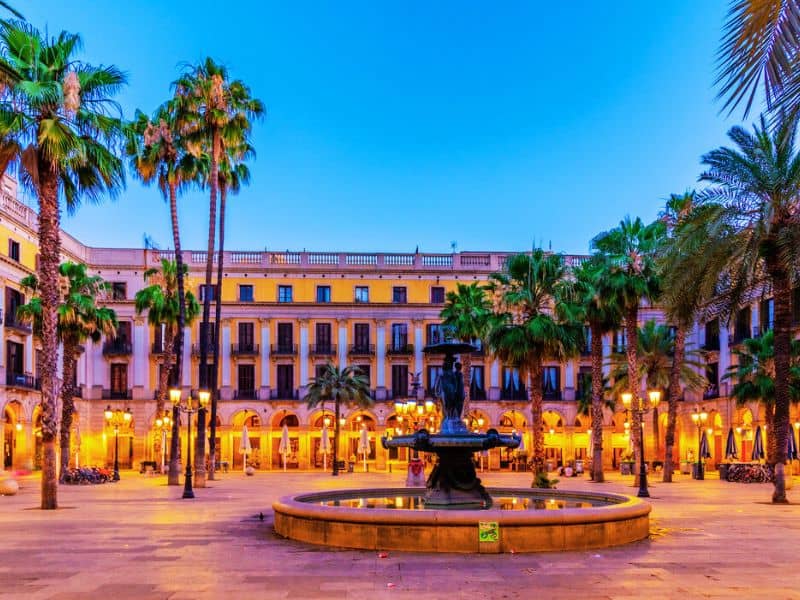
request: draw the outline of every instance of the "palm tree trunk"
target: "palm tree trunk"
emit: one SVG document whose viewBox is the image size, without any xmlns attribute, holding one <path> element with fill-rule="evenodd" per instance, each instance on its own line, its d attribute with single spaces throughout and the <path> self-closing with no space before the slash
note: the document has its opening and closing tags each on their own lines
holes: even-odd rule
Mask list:
<svg viewBox="0 0 800 600">
<path fill-rule="evenodd" d="M 784 466 L 787 459 L 787 439 L 789 423 L 790 389 L 790 350 L 792 338 L 791 324 L 792 316 L 792 298 L 791 279 L 786 270 L 777 265 L 777 259 L 767 260 L 767 270 L 772 280 L 774 299 L 774 352 L 775 374 L 775 399 L 773 429 L 776 447 L 774 457 L 774 489 L 772 499 L 772 503 L 788 503 L 786 492 Z"/>
<path fill-rule="evenodd" d="M 628 366 L 628 374 L 629 390 L 633 395 L 632 404 L 638 407 L 641 390 L 641 385 L 638 362 L 638 304 L 627 310 L 625 318 L 626 338 L 626 355 Z M 635 475 L 634 486 L 639 487 L 640 441 L 642 434 L 642 423 L 641 414 L 636 411 L 632 411 L 631 428 L 631 433 L 634 450 L 634 465 L 633 470 Z"/>
<path fill-rule="evenodd" d="M 767 437 L 766 452 L 766 463 L 772 466 L 776 464 L 777 442 L 776 436 L 774 435 L 775 429 L 774 405 L 768 404 L 761 404 L 764 408 L 765 433 Z"/>
<path fill-rule="evenodd" d="M 210 293 L 212 280 L 215 239 L 217 198 L 218 192 L 218 168 L 220 141 L 220 132 L 215 128 L 212 137 L 212 149 L 209 182 L 210 193 L 209 226 L 205 280 L 206 291 L 204 295 L 202 320 L 204 333 L 200 341 L 200 356 L 201 388 L 208 389 L 213 382 L 213 376 L 209 382 L 209 374 L 207 366 L 208 358 L 208 337 L 210 310 Z M 197 434 L 195 449 L 195 487 L 205 487 L 206 472 L 205 467 L 205 409 L 200 409 L 198 413 Z M 221 294 L 221 290 L 217 290 L 217 294 Z"/>
<path fill-rule="evenodd" d="M 58 271 L 60 259 L 60 212 L 58 198 L 58 169 L 39 150 L 38 155 L 39 242 L 40 250 L 39 275 L 39 288 L 42 306 L 41 359 L 42 417 L 41 422 L 42 444 L 41 509 L 57 509 L 57 472 L 55 442 L 57 432 L 56 405 L 57 369 L 57 309 L 59 302 L 59 284 Z"/>
<path fill-rule="evenodd" d="M 173 369 L 175 373 L 174 379 L 178 388 L 182 387 L 181 375 L 185 320 L 185 300 L 183 259 L 180 241 L 179 225 L 177 209 L 177 184 L 171 180 L 169 184 L 169 193 L 170 211 L 177 272 L 177 280 L 179 307 L 178 322 L 174 345 L 175 357 L 175 363 Z M 179 465 L 179 410 L 174 406 L 172 417 L 172 428 L 170 444 L 170 458 L 168 480 L 168 485 L 179 485 L 180 470 Z"/>
<path fill-rule="evenodd" d="M 71 337 L 65 335 L 63 350 L 63 365 L 61 395 L 62 407 L 62 413 L 60 427 L 60 444 L 61 448 L 59 482 L 63 483 L 68 472 L 71 451 L 70 446 L 71 427 L 74 413 L 74 387 L 73 382 L 75 377 L 77 362 L 76 355 L 77 345 Z"/>
<path fill-rule="evenodd" d="M 591 324 L 591 361 L 592 377 L 591 388 L 592 398 L 591 402 L 592 426 L 593 435 L 592 440 L 592 480 L 599 483 L 604 481 L 603 460 L 603 362 L 602 331 L 599 326 Z"/>
<path fill-rule="evenodd" d="M 223 271 L 225 219 L 227 188 L 224 184 L 220 186 L 219 227 L 219 237 L 217 267 L 217 288 L 219 292 L 215 298 L 215 331 L 214 335 L 215 345 L 213 351 L 213 364 L 211 376 L 213 383 L 212 387 L 210 429 L 209 450 L 210 458 L 208 480 L 214 480 L 216 451 L 216 424 L 219 387 L 217 382 L 220 356 L 221 296 Z"/>
<path fill-rule="evenodd" d="M 665 438 L 665 451 L 662 482 L 671 482 L 674 470 L 673 458 L 677 417 L 678 404 L 681 398 L 680 380 L 682 367 L 685 357 L 686 328 L 679 323 L 675 334 L 673 356 L 670 375 L 668 394 L 668 414 Z"/>
<path fill-rule="evenodd" d="M 471 353 L 467 352 L 461 355 L 460 357 L 462 364 L 462 376 L 464 392 L 464 400 L 462 412 L 462 416 L 469 414 L 470 391 L 471 373 Z"/>
<path fill-rule="evenodd" d="M 546 473 L 544 455 L 543 409 L 543 391 L 542 387 L 543 379 L 543 371 L 540 361 L 529 368 L 529 390 L 531 406 L 532 457 L 534 478 L 534 483 L 539 474 Z"/>
<path fill-rule="evenodd" d="M 338 476 L 338 449 L 340 430 L 340 402 L 338 396 L 335 400 L 335 431 L 333 447 L 333 463 L 332 476 Z"/>
</svg>

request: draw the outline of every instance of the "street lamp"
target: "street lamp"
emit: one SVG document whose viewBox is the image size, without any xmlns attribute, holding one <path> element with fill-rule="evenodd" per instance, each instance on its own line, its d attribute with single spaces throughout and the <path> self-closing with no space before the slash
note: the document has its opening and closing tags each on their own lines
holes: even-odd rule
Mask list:
<svg viewBox="0 0 800 600">
<path fill-rule="evenodd" d="M 701 454 L 701 433 L 708 419 L 708 414 L 705 408 L 700 409 L 696 406 L 691 416 L 692 420 L 697 427 L 698 435 L 698 450 L 696 468 L 695 478 L 699 480 L 704 480 L 704 473 L 703 460 Z"/>
<path fill-rule="evenodd" d="M 630 392 L 625 392 L 620 395 L 625 408 L 630 410 L 633 414 L 638 415 L 641 426 L 639 444 L 640 448 L 639 489 L 637 497 L 649 497 L 645 459 L 644 438 L 644 415 L 648 413 L 650 409 L 655 409 L 660 402 L 661 396 L 660 390 L 652 390 L 648 392 L 649 405 L 640 397 L 636 394 L 636 402 L 634 402 L 634 395 Z"/>
<path fill-rule="evenodd" d="M 210 392 L 206 390 L 200 390 L 198 393 L 198 407 L 193 406 L 193 400 L 191 395 L 187 396 L 185 404 L 181 405 L 182 391 L 174 388 L 169 391 L 170 400 L 175 408 L 187 414 L 187 451 L 184 490 L 182 498 L 187 499 L 195 498 L 192 487 L 191 441 L 191 423 L 192 415 L 199 410 L 204 408 L 208 405 L 210 398 Z"/>
<path fill-rule="evenodd" d="M 118 454 L 118 439 L 119 429 L 123 424 L 127 425 L 132 420 L 132 415 L 129 408 L 126 408 L 124 412 L 120 409 L 112 410 L 109 404 L 104 412 L 104 416 L 107 423 L 114 428 L 115 440 L 114 465 L 112 481 L 120 481 Z"/>
<path fill-rule="evenodd" d="M 167 432 L 171 427 L 171 418 L 166 410 L 164 416 L 155 418 L 155 429 L 160 434 L 161 460 L 161 473 L 165 473 L 166 455 L 166 442 Z"/>
</svg>

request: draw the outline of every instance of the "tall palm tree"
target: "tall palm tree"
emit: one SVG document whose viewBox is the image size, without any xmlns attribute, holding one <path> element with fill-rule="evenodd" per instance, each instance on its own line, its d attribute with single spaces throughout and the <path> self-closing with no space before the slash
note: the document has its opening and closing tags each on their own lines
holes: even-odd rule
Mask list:
<svg viewBox="0 0 800 600">
<path fill-rule="evenodd" d="M 184 333 L 186 322 L 186 304 L 185 279 L 187 271 L 184 267 L 180 234 L 177 203 L 178 193 L 193 181 L 197 169 L 196 160 L 186 149 L 178 125 L 180 120 L 176 104 L 168 102 L 157 109 L 152 119 L 138 110 L 128 130 L 128 139 L 126 147 L 135 174 L 147 185 L 156 183 L 169 206 L 177 275 L 178 313 L 173 379 L 180 385 L 183 360 Z M 179 408 L 173 407 L 168 485 L 179 485 L 178 453 L 179 431 Z"/>
<path fill-rule="evenodd" d="M 207 291 L 203 298 L 202 326 L 203 334 L 200 340 L 200 387 L 209 389 L 208 348 L 211 286 L 215 243 L 216 215 L 219 180 L 219 165 L 226 147 L 233 147 L 242 142 L 243 135 L 250 130 L 252 120 L 261 116 L 264 111 L 263 103 L 252 97 L 249 89 L 241 80 L 230 80 L 227 69 L 209 57 L 196 66 L 190 66 L 174 84 L 176 109 L 181 116 L 180 129 L 190 151 L 196 156 L 206 153 L 209 159 L 208 185 L 210 192 L 208 240 L 206 262 L 205 287 Z M 195 484 L 199 487 L 205 486 L 205 409 L 201 409 L 198 415 L 198 431 L 196 449 L 196 473 Z M 217 403 L 217 390 L 212 389 L 212 411 Z"/>
<path fill-rule="evenodd" d="M 531 403 L 534 475 L 534 486 L 545 475 L 543 421 L 543 362 L 548 361 L 560 362 L 577 353 L 583 342 L 583 325 L 567 317 L 568 286 L 565 280 L 566 270 L 563 256 L 534 249 L 530 255 L 520 254 L 509 258 L 503 271 L 491 275 L 488 288 L 495 298 L 495 313 L 488 336 L 488 343 L 491 350 L 504 364 L 517 367 L 528 385 Z"/>
<path fill-rule="evenodd" d="M 492 303 L 486 295 L 484 288 L 474 281 L 470 284 L 457 283 L 457 290 L 447 292 L 445 305 L 440 313 L 443 325 L 451 330 L 454 338 L 466 343 L 471 343 L 477 340 L 483 344 L 486 339 L 492 314 Z M 461 356 L 463 384 L 465 396 L 464 405 L 464 414 L 468 414 L 469 410 L 471 375 L 471 353 L 465 353 Z"/>
<path fill-rule="evenodd" d="M 697 195 L 698 209 L 688 217 L 684 230 L 676 235 L 679 248 L 685 239 L 692 240 L 692 234 L 699 231 L 706 237 L 699 249 L 703 254 L 705 266 L 692 283 L 706 290 L 717 289 L 725 292 L 715 301 L 719 311 L 728 315 L 748 300 L 752 290 L 768 285 L 772 288 L 774 302 L 775 388 L 775 434 L 777 446 L 775 457 L 773 503 L 787 503 L 784 474 L 787 429 L 789 421 L 792 326 L 792 280 L 800 260 L 800 212 L 797 207 L 800 194 L 800 155 L 795 148 L 796 124 L 795 118 L 781 117 L 770 127 L 763 116 L 751 133 L 739 125 L 728 132 L 735 147 L 721 147 L 706 154 L 702 161 L 706 168 L 700 179 L 710 185 Z"/>
<path fill-rule="evenodd" d="M 731 0 L 719 56 L 717 83 L 720 87 L 719 97 L 725 99 L 723 110 L 727 109 L 731 112 L 744 101 L 746 107 L 743 113 L 747 116 L 761 87 L 768 109 L 775 107 L 792 111 L 800 107 L 800 2 L 796 0 Z"/>
<path fill-rule="evenodd" d="M 124 186 L 124 165 L 115 152 L 122 138 L 123 126 L 118 107 L 112 99 L 125 83 L 125 76 L 114 66 L 96 67 L 75 59 L 81 44 L 80 35 L 62 32 L 55 37 L 43 36 L 34 26 L 18 21 L 1 21 L 0 26 L 0 45 L 4 50 L 0 59 L 0 70 L 7 75 L 6 89 L 0 101 L 0 174 L 12 163 L 18 167 L 20 181 L 34 192 L 39 204 L 38 238 L 41 253 L 38 272 L 40 297 L 42 302 L 42 438 L 43 450 L 41 488 L 41 509 L 57 509 L 57 481 L 55 443 L 56 429 L 56 411 L 57 308 L 59 303 L 58 276 L 60 257 L 60 198 L 64 199 L 68 212 L 75 212 L 82 199 L 97 203 L 106 194 L 115 194 Z"/>
<path fill-rule="evenodd" d="M 342 404 L 346 406 L 355 405 L 361 408 L 365 408 L 373 405 L 373 400 L 370 395 L 369 383 L 360 369 L 354 366 L 350 366 L 340 369 L 331 362 L 328 362 L 321 374 L 312 380 L 303 399 L 311 409 L 330 401 L 334 402 L 335 408 L 335 431 L 333 449 L 333 461 L 332 476 L 338 476 L 338 445 L 340 429 L 340 408 Z"/>
<path fill-rule="evenodd" d="M 219 239 L 217 265 L 217 289 L 222 290 L 226 204 L 228 191 L 238 194 L 243 185 L 249 184 L 250 174 L 248 167 L 243 163 L 230 164 L 232 159 L 241 160 L 254 156 L 254 152 L 248 144 L 225 154 L 219 170 L 219 187 L 220 195 L 219 218 Z M 216 394 L 218 389 L 217 380 L 219 369 L 220 353 L 221 293 L 215 297 L 215 343 L 213 351 L 213 364 L 211 374 L 213 380 L 212 387 Z M 216 457 L 216 429 L 217 403 L 212 401 L 211 410 L 209 444 L 209 452 L 211 457 Z M 215 474 L 216 460 L 212 459 L 209 463 L 208 480 L 214 480 Z"/>
<path fill-rule="evenodd" d="M 156 415 L 162 415 L 167 397 L 169 377 L 178 372 L 176 360 L 178 350 L 180 307 L 178 288 L 178 271 L 177 262 L 162 258 L 160 268 L 149 268 L 142 274 L 147 285 L 135 294 L 134 304 L 137 315 L 147 311 L 149 324 L 158 328 L 164 327 L 163 342 L 164 357 L 159 377 L 156 410 Z M 199 305 L 192 292 L 187 292 L 185 298 L 185 324 L 190 326 L 199 314 Z M 182 264 L 185 273 L 189 269 Z"/>
<path fill-rule="evenodd" d="M 752 401 L 760 402 L 764 409 L 764 419 L 767 429 L 767 463 L 774 463 L 778 447 L 774 416 L 776 403 L 775 342 L 773 330 L 768 330 L 761 337 L 746 339 L 731 351 L 737 359 L 737 363 L 729 367 L 724 377 L 732 381 L 731 396 L 736 399 L 737 405 L 742 406 Z M 792 340 L 790 349 L 791 359 L 789 389 L 792 402 L 800 402 L 800 340 Z"/>
<path fill-rule="evenodd" d="M 606 280 L 607 273 L 610 266 L 606 256 L 600 254 L 596 254 L 573 271 L 574 283 L 573 287 L 580 319 L 588 323 L 591 360 L 591 391 L 587 396 L 591 398 L 592 429 L 593 433 L 592 444 L 592 477 L 595 482 L 604 482 L 602 458 L 603 452 L 603 410 L 604 402 L 603 349 L 603 336 L 619 327 L 622 320 L 622 311 L 616 296 L 607 289 Z"/>
<path fill-rule="evenodd" d="M 662 294 L 660 302 L 670 323 L 675 325 L 673 354 L 669 385 L 667 392 L 668 416 L 665 437 L 665 454 L 662 481 L 671 483 L 674 470 L 673 458 L 677 420 L 678 405 L 682 398 L 681 374 L 686 352 L 686 339 L 702 306 L 706 304 L 715 290 L 708 290 L 696 284 L 697 272 L 706 269 L 705 254 L 699 250 L 706 243 L 707 237 L 704 231 L 699 230 L 689 233 L 689 218 L 698 208 L 695 201 L 696 194 L 693 190 L 680 194 L 671 194 L 661 215 L 667 231 L 659 256 L 658 263 L 662 284 Z M 675 243 L 680 236 L 681 243 Z"/>
<path fill-rule="evenodd" d="M 76 392 L 76 373 L 81 344 L 90 339 L 96 343 L 103 335 L 112 336 L 116 334 L 117 320 L 115 312 L 109 308 L 97 306 L 96 300 L 106 292 L 107 284 L 100 276 L 88 276 L 86 265 L 66 261 L 59 266 L 61 301 L 57 309 L 58 320 L 57 333 L 63 347 L 63 359 L 61 393 L 62 411 L 60 429 L 61 462 L 59 480 L 63 482 L 69 467 L 71 430 L 74 413 L 74 399 Z M 36 295 L 40 287 L 38 279 L 34 274 L 21 279 L 21 286 L 34 295 L 29 302 L 17 308 L 17 315 L 22 322 L 31 324 L 36 335 L 41 336 L 43 308 L 41 298 Z"/>
<path fill-rule="evenodd" d="M 638 321 L 639 308 L 642 301 L 653 301 L 660 294 L 660 286 L 656 264 L 656 254 L 663 235 L 664 224 L 660 220 L 646 226 L 638 216 L 635 220 L 625 217 L 616 228 L 596 236 L 592 242 L 594 249 L 606 255 L 610 264 L 605 279 L 609 291 L 616 299 L 623 311 L 627 343 L 626 350 L 629 378 L 629 390 L 634 396 L 635 401 L 641 396 L 641 384 L 637 353 Z M 632 426 L 632 440 L 634 445 L 635 465 L 639 465 L 640 439 L 642 434 L 641 416 L 635 411 Z"/>
</svg>

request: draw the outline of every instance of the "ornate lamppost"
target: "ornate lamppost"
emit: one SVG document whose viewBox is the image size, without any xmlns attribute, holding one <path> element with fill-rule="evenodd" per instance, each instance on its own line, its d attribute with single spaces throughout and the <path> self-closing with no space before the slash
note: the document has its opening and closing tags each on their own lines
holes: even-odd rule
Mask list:
<svg viewBox="0 0 800 600">
<path fill-rule="evenodd" d="M 639 416 L 639 420 L 641 427 L 639 444 L 640 456 L 639 479 L 639 486 L 638 497 L 649 497 L 645 459 L 644 432 L 644 415 L 648 413 L 651 409 L 655 409 L 660 402 L 661 394 L 660 390 L 652 390 L 648 392 L 649 406 L 645 402 L 637 393 L 636 398 L 636 402 L 634 402 L 634 395 L 628 391 L 621 394 L 621 398 L 624 406 L 634 414 Z"/>
<path fill-rule="evenodd" d="M 210 399 L 210 392 L 206 390 L 200 390 L 198 393 L 198 406 L 194 407 L 192 396 L 188 395 L 183 406 L 181 403 L 182 397 L 182 393 L 180 389 L 172 388 L 169 392 L 171 402 L 175 408 L 187 414 L 187 441 L 186 466 L 184 488 L 182 498 L 187 499 L 195 498 L 192 487 L 191 441 L 191 426 L 192 414 L 206 408 Z"/>
<path fill-rule="evenodd" d="M 118 445 L 119 433 L 119 429 L 124 424 L 128 424 L 132 418 L 131 410 L 127 407 L 124 412 L 120 409 L 112 410 L 109 404 L 104 413 L 105 420 L 114 430 L 115 439 L 114 462 L 113 474 L 112 481 L 120 481 L 118 453 L 119 449 Z"/>
<path fill-rule="evenodd" d="M 693 423 L 696 425 L 698 433 L 698 445 L 697 460 L 695 468 L 695 479 L 700 480 L 704 480 L 704 469 L 701 449 L 702 441 L 702 431 L 708 419 L 708 414 L 704 406 L 701 410 L 696 406 L 691 416 Z"/>
<path fill-rule="evenodd" d="M 159 433 L 160 443 L 160 463 L 161 473 L 165 473 L 166 457 L 166 443 L 167 431 L 171 429 L 171 418 L 166 410 L 164 416 L 155 418 L 155 430 Z"/>
</svg>

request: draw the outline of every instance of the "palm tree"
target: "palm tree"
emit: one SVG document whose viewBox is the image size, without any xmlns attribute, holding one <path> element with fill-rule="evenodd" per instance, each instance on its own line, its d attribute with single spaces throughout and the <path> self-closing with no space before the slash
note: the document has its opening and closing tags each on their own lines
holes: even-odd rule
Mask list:
<svg viewBox="0 0 800 600">
<path fill-rule="evenodd" d="M 177 262 L 161 258 L 161 268 L 151 268 L 145 271 L 143 275 L 147 286 L 135 293 L 134 304 L 137 315 L 147 311 L 149 324 L 158 328 L 164 327 L 163 344 L 164 358 L 159 376 L 156 410 L 156 415 L 162 415 L 167 397 L 169 377 L 178 371 L 176 361 L 178 345 L 180 309 L 178 289 L 178 271 Z M 185 323 L 190 326 L 199 313 L 199 305 L 192 292 L 187 292 L 185 298 Z M 189 270 L 183 265 L 184 272 Z"/>
<path fill-rule="evenodd" d="M 641 384 L 637 353 L 637 345 L 632 341 L 638 338 L 638 316 L 640 303 L 644 300 L 653 301 L 661 291 L 655 260 L 664 227 L 660 220 L 646 226 L 639 217 L 634 220 L 626 217 L 616 228 L 596 236 L 592 242 L 593 248 L 607 256 L 610 265 L 605 278 L 605 286 L 623 310 L 627 343 L 626 350 L 629 378 L 629 390 L 634 396 L 635 403 L 641 392 Z M 632 431 L 636 465 L 640 464 L 639 454 L 642 431 L 640 414 L 634 412 Z"/>
<path fill-rule="evenodd" d="M 762 88 L 768 109 L 775 107 L 795 111 L 800 105 L 800 67 L 798 56 L 800 33 L 800 3 L 796 0 L 731 0 L 719 57 L 717 84 L 721 86 L 719 97 L 726 98 L 723 108 L 732 112 L 745 101 L 744 115 L 748 115 L 759 89 Z"/>
<path fill-rule="evenodd" d="M 446 296 L 446 303 L 440 314 L 444 326 L 450 330 L 454 338 L 466 343 L 471 343 L 477 340 L 483 343 L 486 338 L 492 313 L 492 305 L 483 288 L 476 282 L 469 284 L 458 283 L 456 291 L 449 291 Z M 465 397 L 463 412 L 468 415 L 469 409 L 471 374 L 471 353 L 465 353 L 461 355 L 463 381 Z"/>
<path fill-rule="evenodd" d="M 210 310 L 210 297 L 215 239 L 217 200 L 219 181 L 219 165 L 226 147 L 233 147 L 241 143 L 245 134 L 250 130 L 252 120 L 261 116 L 264 111 L 263 104 L 252 97 L 249 88 L 239 80 L 230 81 L 227 69 L 210 58 L 206 58 L 201 64 L 189 67 L 173 85 L 175 90 L 174 104 L 180 117 L 180 129 L 192 154 L 198 157 L 204 153 L 209 157 L 209 171 L 207 180 L 210 192 L 209 226 L 202 319 L 203 334 L 200 340 L 200 388 L 210 388 L 208 364 L 208 338 Z M 199 487 L 205 486 L 205 408 L 198 415 L 198 431 L 196 449 L 196 472 L 195 484 Z M 217 390 L 212 389 L 212 411 L 216 412 Z"/>
<path fill-rule="evenodd" d="M 736 146 L 718 148 L 705 155 L 702 161 L 707 168 L 700 178 L 711 185 L 697 195 L 698 210 L 694 210 L 676 236 L 679 248 L 686 239 L 690 251 L 699 249 L 704 257 L 704 268 L 697 273 L 693 283 L 705 290 L 720 290 L 724 292 L 716 301 L 716 308 L 723 314 L 730 314 L 748 300 L 752 290 L 771 286 L 774 302 L 775 388 L 775 434 L 777 446 L 775 458 L 773 503 L 786 503 L 784 468 L 789 417 L 792 326 L 792 282 L 796 267 L 800 262 L 800 234 L 797 199 L 800 195 L 800 157 L 795 148 L 796 122 L 794 118 L 781 117 L 770 129 L 763 115 L 752 133 L 739 126 L 732 128 L 728 135 Z M 704 242 L 691 246 L 696 231 L 704 235 Z"/>
<path fill-rule="evenodd" d="M 185 281 L 186 271 L 184 267 L 180 235 L 177 202 L 178 192 L 186 187 L 194 178 L 197 168 L 195 158 L 187 152 L 178 128 L 179 117 L 174 103 L 167 103 L 158 108 L 152 119 L 138 110 L 128 130 L 127 153 L 130 157 L 134 173 L 147 185 L 155 182 L 169 205 L 177 275 L 178 313 L 177 330 L 175 342 L 174 371 L 173 379 L 180 385 L 181 377 L 184 328 L 186 324 L 186 306 Z M 178 461 L 179 423 L 179 411 L 176 406 L 173 410 L 168 485 L 179 485 Z"/>
<path fill-rule="evenodd" d="M 117 320 L 114 310 L 104 307 L 97 307 L 96 300 L 107 290 L 107 285 L 101 277 L 87 275 L 86 265 L 66 262 L 59 266 L 60 284 L 63 295 L 57 310 L 58 319 L 57 334 L 63 345 L 63 361 L 61 391 L 62 411 L 60 430 L 61 462 L 59 480 L 63 482 L 69 467 L 71 430 L 74 413 L 74 397 L 76 393 L 76 373 L 81 344 L 90 339 L 96 343 L 103 335 L 112 336 L 116 334 Z M 40 297 L 36 296 L 40 286 L 36 275 L 29 275 L 21 280 L 21 286 L 35 295 L 30 301 L 17 309 L 17 315 L 22 322 L 33 324 L 35 334 L 41 336 L 43 307 Z"/>
<path fill-rule="evenodd" d="M 736 399 L 737 405 L 742 406 L 752 401 L 759 401 L 764 408 L 764 418 L 768 433 L 767 462 L 774 463 L 778 445 L 774 419 L 776 394 L 775 353 L 774 332 L 770 329 L 760 337 L 747 339 L 731 351 L 737 358 L 737 364 L 729 366 L 724 378 L 734 381 L 730 395 Z M 789 389 L 792 402 L 800 401 L 800 340 L 791 340 L 791 359 Z"/>
<path fill-rule="evenodd" d="M 80 35 L 62 32 L 55 37 L 44 36 L 28 23 L 3 20 L 0 24 L 0 44 L 4 51 L 0 57 L 0 69 L 7 77 L 6 88 L 0 103 L 0 174 L 12 163 L 18 167 L 20 180 L 33 191 L 39 203 L 38 237 L 41 254 L 38 272 L 42 312 L 42 438 L 43 450 L 41 488 L 41 509 L 57 509 L 57 483 L 55 441 L 56 432 L 57 346 L 57 308 L 59 304 L 60 222 L 59 198 L 64 198 L 68 212 L 76 211 L 82 198 L 97 203 L 105 193 L 114 194 L 124 185 L 124 166 L 114 151 L 122 136 L 123 126 L 113 97 L 125 83 L 125 76 L 114 66 L 97 67 L 78 61 L 75 56 L 81 45 Z"/>
<path fill-rule="evenodd" d="M 491 350 L 504 364 L 517 367 L 528 384 L 531 403 L 534 475 L 534 486 L 545 476 L 542 403 L 543 399 L 543 362 L 548 361 L 561 361 L 577 353 L 583 341 L 582 325 L 567 317 L 568 286 L 565 280 L 566 270 L 563 256 L 534 249 L 530 255 L 520 254 L 509 258 L 503 271 L 491 275 L 488 288 L 495 298 L 495 312 L 488 336 L 488 343 Z"/>
<path fill-rule="evenodd" d="M 219 175 L 220 206 L 219 211 L 219 241 L 217 265 L 217 289 L 222 290 L 226 204 L 228 191 L 238 194 L 242 186 L 249 184 L 250 176 L 249 168 L 243 163 L 231 164 L 231 159 L 241 160 L 255 155 L 250 145 L 243 145 L 238 150 L 226 153 L 220 166 Z M 216 341 L 213 351 L 213 365 L 211 375 L 213 379 L 212 390 L 218 390 L 217 380 L 219 368 L 219 346 L 221 319 L 221 293 L 215 297 L 215 332 L 214 337 Z M 212 457 L 216 457 L 216 427 L 217 403 L 212 401 L 211 410 L 209 444 L 209 452 Z M 214 481 L 216 462 L 215 458 L 209 462 L 208 479 Z"/>
<path fill-rule="evenodd" d="M 311 409 L 332 400 L 335 406 L 335 431 L 333 449 L 333 465 L 332 476 L 338 476 L 338 445 L 340 429 L 340 408 L 342 404 L 346 406 L 355 405 L 361 408 L 365 408 L 372 405 L 373 401 L 370 395 L 369 384 L 360 369 L 354 366 L 350 366 L 340 369 L 329 361 L 319 376 L 313 378 L 303 399 Z"/>
<path fill-rule="evenodd" d="M 604 481 L 602 458 L 603 452 L 603 413 L 604 395 L 603 356 L 603 336 L 619 327 L 622 320 L 622 312 L 615 295 L 610 293 L 606 285 L 606 278 L 609 267 L 607 258 L 601 254 L 596 254 L 573 271 L 574 283 L 573 288 L 580 319 L 588 323 L 591 360 L 591 390 L 585 397 L 591 397 L 593 435 L 592 442 L 592 479 L 596 482 Z"/>
<path fill-rule="evenodd" d="M 706 290 L 696 283 L 697 272 L 705 269 L 705 254 L 699 250 L 708 238 L 703 230 L 697 230 L 687 236 L 689 218 L 697 209 L 695 192 L 691 191 L 681 194 L 671 194 L 660 217 L 668 230 L 658 258 L 660 276 L 662 280 L 662 295 L 660 300 L 668 319 L 675 327 L 671 372 L 667 394 L 668 416 L 665 437 L 665 453 L 662 481 L 671 483 L 674 470 L 673 457 L 677 419 L 678 405 L 682 398 L 681 384 L 681 372 L 684 364 L 687 333 L 690 331 L 701 308 L 710 298 L 715 290 Z M 681 242 L 675 243 L 679 237 Z"/>
</svg>

